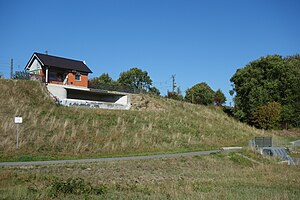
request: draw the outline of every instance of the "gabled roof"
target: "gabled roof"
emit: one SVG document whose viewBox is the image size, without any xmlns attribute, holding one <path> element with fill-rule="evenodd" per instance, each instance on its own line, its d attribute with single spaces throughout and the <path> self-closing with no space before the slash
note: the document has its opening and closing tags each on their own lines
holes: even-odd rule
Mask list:
<svg viewBox="0 0 300 200">
<path fill-rule="evenodd" d="M 92 72 L 83 61 L 74 60 L 60 57 L 43 54 L 35 52 L 27 64 L 25 68 L 26 70 L 30 66 L 34 59 L 35 57 L 39 61 L 42 66 L 54 67 L 64 69 L 73 70 L 81 72 L 92 73 Z"/>
</svg>

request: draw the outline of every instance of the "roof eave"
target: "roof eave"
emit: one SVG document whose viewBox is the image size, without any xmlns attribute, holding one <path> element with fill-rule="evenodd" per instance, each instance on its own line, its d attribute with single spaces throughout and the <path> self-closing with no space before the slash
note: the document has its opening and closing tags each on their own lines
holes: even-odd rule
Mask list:
<svg viewBox="0 0 300 200">
<path fill-rule="evenodd" d="M 28 70 L 30 66 L 34 60 L 35 57 L 41 65 L 44 66 L 45 66 L 43 62 L 40 60 L 36 54 L 35 52 L 31 57 L 27 64 L 26 65 L 24 69 L 27 70 Z"/>
</svg>

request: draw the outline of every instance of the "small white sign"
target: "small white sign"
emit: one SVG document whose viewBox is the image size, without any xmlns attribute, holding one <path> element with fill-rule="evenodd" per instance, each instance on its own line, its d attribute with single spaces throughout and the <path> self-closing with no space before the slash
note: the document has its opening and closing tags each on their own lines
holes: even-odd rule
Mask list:
<svg viewBox="0 0 300 200">
<path fill-rule="evenodd" d="M 15 117 L 15 124 L 22 124 L 22 117 Z"/>
</svg>

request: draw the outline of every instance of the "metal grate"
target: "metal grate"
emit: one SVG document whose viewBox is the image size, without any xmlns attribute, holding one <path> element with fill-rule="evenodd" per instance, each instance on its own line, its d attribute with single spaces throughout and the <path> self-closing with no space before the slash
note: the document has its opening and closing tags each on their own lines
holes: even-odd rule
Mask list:
<svg viewBox="0 0 300 200">
<path fill-rule="evenodd" d="M 272 137 L 255 137 L 255 146 L 258 147 L 272 147 Z"/>
</svg>

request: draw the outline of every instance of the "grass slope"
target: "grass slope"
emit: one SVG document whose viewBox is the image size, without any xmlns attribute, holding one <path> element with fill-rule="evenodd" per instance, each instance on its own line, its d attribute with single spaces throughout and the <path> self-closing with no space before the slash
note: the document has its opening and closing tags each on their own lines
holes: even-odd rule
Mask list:
<svg viewBox="0 0 300 200">
<path fill-rule="evenodd" d="M 161 199 L 238 199 L 242 200 L 247 199 L 281 199 L 300 199 L 300 181 L 299 177 L 300 169 L 298 166 L 291 166 L 275 164 L 274 160 L 268 160 L 262 164 L 257 164 L 246 159 L 236 153 L 230 153 L 228 154 L 217 154 L 213 156 L 200 156 L 162 159 L 129 161 L 106 162 L 82 164 L 74 164 L 43 166 L 11 167 L 4 167 L 0 168 L 0 199 L 44 199 Z M 257 155 L 252 155 L 248 152 L 242 153 L 256 160 L 267 160 Z"/>
<path fill-rule="evenodd" d="M 247 141 L 257 135 L 262 135 L 260 131 L 238 122 L 226 115 L 219 109 L 159 98 L 147 97 L 149 101 L 160 106 L 164 110 L 156 111 L 147 110 L 139 111 L 134 110 L 126 111 L 65 107 L 56 105 L 47 94 L 46 88 L 38 82 L 32 81 L 0 80 L 0 160 L 33 160 L 65 158 L 98 157 L 139 154 L 148 154 L 166 152 L 216 149 L 223 146 L 242 145 L 247 145 Z M 23 123 L 20 127 L 20 149 L 16 149 L 16 129 L 13 119 L 18 115 L 23 117 Z"/>
</svg>

